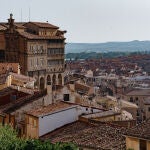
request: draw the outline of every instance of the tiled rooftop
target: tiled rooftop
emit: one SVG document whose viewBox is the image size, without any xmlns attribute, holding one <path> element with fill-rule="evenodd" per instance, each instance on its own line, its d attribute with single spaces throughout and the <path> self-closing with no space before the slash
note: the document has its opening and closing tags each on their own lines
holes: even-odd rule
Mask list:
<svg viewBox="0 0 150 150">
<path fill-rule="evenodd" d="M 133 96 L 137 95 L 140 96 L 150 96 L 150 90 L 148 89 L 141 89 L 137 90 L 134 90 L 126 94 L 128 96 Z"/>
<path fill-rule="evenodd" d="M 62 136 L 69 134 L 73 134 L 78 133 L 83 130 L 87 128 L 92 127 L 93 126 L 89 123 L 84 122 L 80 121 L 76 121 L 76 122 L 68 124 L 60 128 L 55 130 L 55 131 L 49 133 L 41 137 L 41 139 L 48 140 L 48 139 L 52 139 L 54 143 L 56 137 L 57 139 L 59 135 L 59 137 Z"/>
<path fill-rule="evenodd" d="M 15 29 L 24 29 L 22 30 L 17 30 L 18 33 L 22 36 L 28 39 L 38 39 L 36 40 L 41 39 L 45 40 L 54 39 L 64 39 L 63 34 L 67 32 L 65 31 L 57 30 L 60 28 L 47 22 L 14 22 Z M 32 32 L 28 32 L 30 31 L 25 29 L 28 29 L 28 24 L 31 24 L 35 26 L 35 27 L 42 28 L 55 29 L 57 32 L 58 33 L 54 36 L 48 36 L 33 34 Z M 5 30 L 9 28 L 9 24 L 7 22 L 3 22 L 1 23 L 0 24 L 0 30 Z"/>
<path fill-rule="evenodd" d="M 51 28 L 58 29 L 58 27 L 53 25 L 49 23 L 41 22 L 29 22 L 32 23 L 37 26 L 43 28 Z"/>
<path fill-rule="evenodd" d="M 70 101 L 67 103 L 73 103 L 71 104 L 79 105 L 85 107 L 89 107 L 102 110 L 106 110 L 101 108 L 103 107 L 102 106 L 94 102 L 92 102 L 89 100 L 85 98 L 84 100 L 84 97 L 82 97 L 77 93 L 76 92 L 76 97 L 74 102 L 70 102 Z"/>
<path fill-rule="evenodd" d="M 2 25 L 0 25 L 0 31 L 3 31 L 7 29 L 7 28 Z"/>
<path fill-rule="evenodd" d="M 131 128 L 127 131 L 126 135 L 129 136 L 140 138 L 148 140 L 150 140 L 150 117 L 148 120 L 143 122 L 143 123 L 140 124 L 135 127 Z"/>
<path fill-rule="evenodd" d="M 5 105 L 0 107 L 0 113 L 10 113 L 23 106 L 36 100 L 41 97 L 45 96 L 46 95 L 45 92 L 39 92 L 35 93 L 31 95 L 27 95 L 27 94 L 24 96 L 16 100 L 12 101 Z"/>
<path fill-rule="evenodd" d="M 4 74 L 8 71 L 10 70 L 15 73 L 17 73 L 19 68 L 19 63 L 0 63 L 0 74 Z"/>
<path fill-rule="evenodd" d="M 88 148 L 100 150 L 125 150 L 125 137 L 121 136 L 124 131 L 124 129 L 122 128 L 118 128 L 110 126 L 106 124 L 97 124 L 99 125 L 90 124 L 83 122 L 78 122 L 80 121 L 70 124 L 58 129 L 40 138 L 43 140 L 51 140 L 53 143 L 58 142 L 72 142 L 77 145 L 86 148 Z"/>
<path fill-rule="evenodd" d="M 85 118 L 101 118 L 111 116 L 120 115 L 121 113 L 113 111 L 114 110 L 107 110 L 109 111 L 100 112 L 86 115 L 82 116 Z"/>
<path fill-rule="evenodd" d="M 14 24 L 16 28 L 25 29 L 24 25 L 23 27 L 24 23 L 19 23 L 21 22 L 16 23 L 15 21 L 15 24 Z"/>
<path fill-rule="evenodd" d="M 22 25 L 26 24 L 23 22 L 14 22 L 14 26 L 17 28 L 26 28 Z M 3 26 L 7 29 L 9 26 L 8 22 L 1 22 L 0 24 Z"/>
<path fill-rule="evenodd" d="M 42 107 L 38 109 L 29 111 L 28 113 L 27 111 L 27 114 L 38 117 L 53 113 L 67 109 L 74 107 L 76 107 L 76 105 L 71 104 L 60 101 L 58 102 L 57 102 L 53 104 L 47 105 L 49 106 Z"/>
</svg>

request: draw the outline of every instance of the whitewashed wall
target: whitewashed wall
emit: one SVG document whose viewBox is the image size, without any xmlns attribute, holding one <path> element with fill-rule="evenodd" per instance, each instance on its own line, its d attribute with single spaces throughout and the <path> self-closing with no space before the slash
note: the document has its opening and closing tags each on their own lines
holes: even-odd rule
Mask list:
<svg viewBox="0 0 150 150">
<path fill-rule="evenodd" d="M 101 112 L 103 111 L 95 108 L 91 108 L 82 106 L 78 106 L 77 109 L 78 116 L 80 116 L 82 114 L 91 114 L 93 112 L 94 113 Z"/>
<path fill-rule="evenodd" d="M 42 117 L 44 118 L 40 117 L 39 120 L 39 136 L 41 136 L 58 128 L 66 124 L 71 123 L 77 120 L 78 120 L 78 114 L 76 110 L 76 107 L 72 108 L 71 108 L 67 110 L 62 111 L 52 114 Z"/>
</svg>

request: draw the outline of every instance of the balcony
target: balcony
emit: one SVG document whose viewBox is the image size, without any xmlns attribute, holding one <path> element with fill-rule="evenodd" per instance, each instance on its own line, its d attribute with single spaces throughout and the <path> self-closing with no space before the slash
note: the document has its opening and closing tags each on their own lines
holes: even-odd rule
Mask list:
<svg viewBox="0 0 150 150">
<path fill-rule="evenodd" d="M 48 44 L 48 48 L 64 48 L 64 43 L 50 43 L 52 44 Z"/>
<path fill-rule="evenodd" d="M 47 72 L 51 72 L 49 73 L 54 72 L 64 72 L 64 65 L 51 65 L 47 66 Z"/>
<path fill-rule="evenodd" d="M 52 60 L 59 59 L 64 59 L 65 58 L 64 54 L 48 54 L 47 57 Z"/>
<path fill-rule="evenodd" d="M 34 65 L 36 66 L 28 67 L 28 71 L 34 71 L 45 70 L 46 68 L 46 66 L 44 65 Z"/>
</svg>

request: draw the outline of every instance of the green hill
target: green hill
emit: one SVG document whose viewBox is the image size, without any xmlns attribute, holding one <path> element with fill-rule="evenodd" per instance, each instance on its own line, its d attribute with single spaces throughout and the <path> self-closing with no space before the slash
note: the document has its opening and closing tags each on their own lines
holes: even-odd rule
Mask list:
<svg viewBox="0 0 150 150">
<path fill-rule="evenodd" d="M 66 53 L 73 53 L 90 52 L 106 53 L 108 52 L 128 52 L 145 51 L 150 51 L 150 41 L 140 41 L 134 40 L 136 41 L 126 42 L 115 42 L 99 43 L 67 43 L 66 46 Z"/>
</svg>

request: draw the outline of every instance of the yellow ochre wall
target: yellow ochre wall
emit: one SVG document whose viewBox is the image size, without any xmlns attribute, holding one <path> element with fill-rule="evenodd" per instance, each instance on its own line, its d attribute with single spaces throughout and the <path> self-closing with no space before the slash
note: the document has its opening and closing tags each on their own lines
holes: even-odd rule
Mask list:
<svg viewBox="0 0 150 150">
<path fill-rule="evenodd" d="M 150 141 L 147 141 L 147 150 L 150 150 Z"/>
<path fill-rule="evenodd" d="M 26 122 L 25 120 L 26 128 L 26 137 L 29 138 L 33 138 L 38 139 L 39 136 L 38 131 L 38 118 L 37 118 L 33 116 L 31 116 L 26 114 Z"/>
<path fill-rule="evenodd" d="M 128 137 L 126 137 L 126 146 L 127 150 L 130 148 L 136 150 L 140 150 L 140 143 L 139 145 L 140 139 L 136 138 Z M 150 141 L 147 141 L 147 150 L 150 150 Z"/>
<path fill-rule="evenodd" d="M 126 137 L 126 146 L 127 150 L 130 148 L 134 149 L 135 150 L 140 150 L 139 147 L 139 139 L 128 137 Z"/>
</svg>

